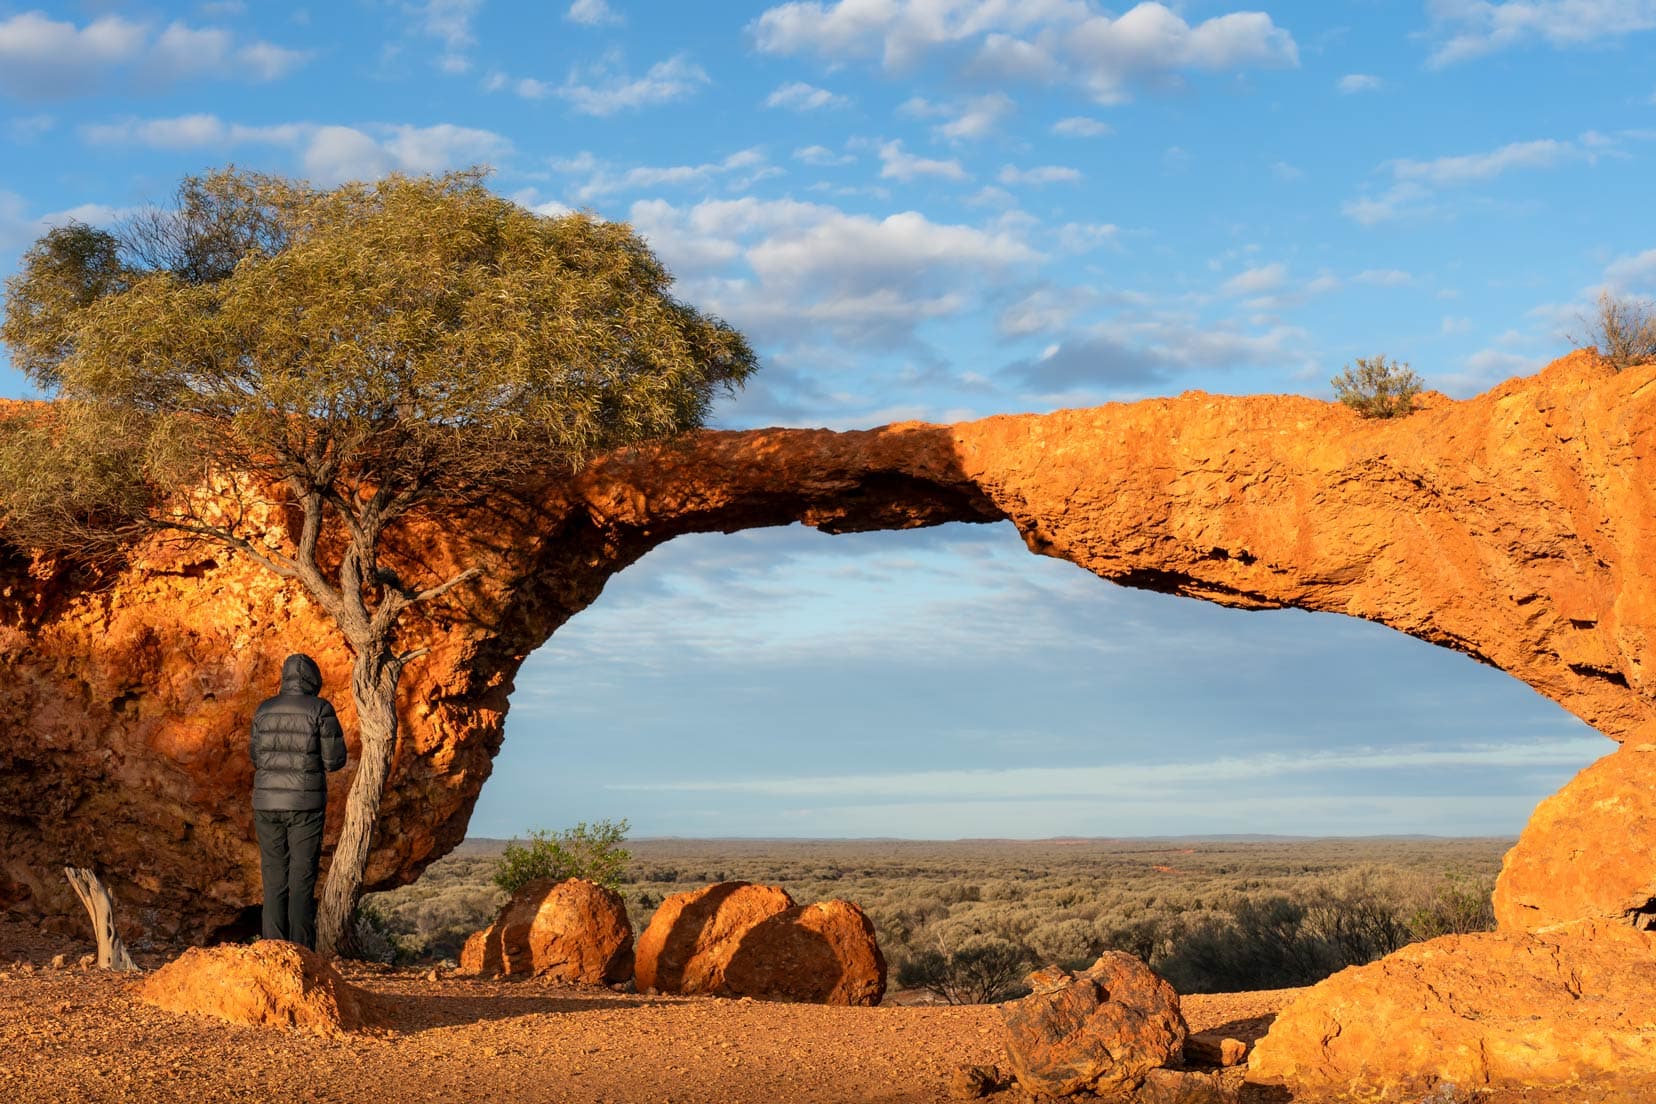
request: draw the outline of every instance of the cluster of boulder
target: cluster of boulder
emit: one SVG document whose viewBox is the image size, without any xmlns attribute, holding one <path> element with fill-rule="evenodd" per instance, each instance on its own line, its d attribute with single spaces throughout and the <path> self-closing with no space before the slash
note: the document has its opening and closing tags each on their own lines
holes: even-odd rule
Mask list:
<svg viewBox="0 0 1656 1104">
<path fill-rule="evenodd" d="M 887 969 L 871 922 L 858 906 L 843 899 L 798 906 L 783 888 L 730 881 L 666 897 L 635 944 L 623 899 L 612 890 L 581 879 L 532 881 L 518 890 L 489 927 L 470 936 L 461 954 L 460 972 L 469 975 L 534 976 L 565 983 L 616 985 L 632 980 L 639 992 L 710 995 L 855 1006 L 875 1006 L 884 996 Z"/>
</svg>

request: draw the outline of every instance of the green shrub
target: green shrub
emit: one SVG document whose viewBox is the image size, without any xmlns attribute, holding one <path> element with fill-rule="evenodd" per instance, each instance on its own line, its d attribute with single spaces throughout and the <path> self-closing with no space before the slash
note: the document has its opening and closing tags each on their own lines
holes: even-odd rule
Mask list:
<svg viewBox="0 0 1656 1104">
<path fill-rule="evenodd" d="M 1423 380 L 1404 363 L 1388 362 L 1384 355 L 1372 358 L 1357 358 L 1355 369 L 1348 365 L 1341 374 L 1331 380 L 1337 400 L 1354 409 L 1363 417 L 1388 418 L 1406 415 L 1414 409 L 1414 398 L 1423 388 Z"/>
<path fill-rule="evenodd" d="M 1590 345 L 1618 371 L 1656 359 L 1656 303 L 1645 300 L 1612 297 L 1608 292 L 1601 292 L 1598 302 L 1598 313 L 1588 325 L 1587 340 L 1582 342 L 1572 338 L 1572 343 Z"/>
<path fill-rule="evenodd" d="M 631 857 L 630 852 L 621 846 L 630 827 L 626 818 L 614 823 L 606 819 L 589 824 L 585 822 L 556 833 L 538 829 L 530 832 L 530 843 L 526 848 L 515 840 L 508 844 L 497 863 L 493 877 L 494 884 L 509 893 L 536 879 L 584 878 L 611 889 L 618 889 L 625 868 Z"/>
<path fill-rule="evenodd" d="M 951 1004 L 975 1004 L 996 1003 L 1027 993 L 1021 981 L 1029 968 L 1029 956 L 1024 947 L 998 937 L 975 937 L 952 950 L 927 948 L 914 954 L 898 967 L 898 984 L 906 988 L 924 988 L 932 990 Z"/>
</svg>

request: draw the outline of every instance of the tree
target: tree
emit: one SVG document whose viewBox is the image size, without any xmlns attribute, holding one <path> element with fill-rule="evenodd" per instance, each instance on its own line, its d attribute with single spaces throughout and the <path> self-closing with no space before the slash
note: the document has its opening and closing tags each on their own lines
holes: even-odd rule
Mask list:
<svg viewBox="0 0 1656 1104">
<path fill-rule="evenodd" d="M 515 839 L 508 844 L 497 864 L 492 880 L 502 890 L 512 893 L 532 880 L 582 878 L 615 890 L 621 883 L 621 876 L 632 855 L 622 845 L 630 826 L 627 820 L 612 822 L 606 819 L 588 825 L 585 821 L 555 834 L 544 830 L 531 830 L 529 847 L 520 846 Z"/>
<path fill-rule="evenodd" d="M 1025 949 L 1008 940 L 993 936 L 976 936 L 951 949 L 940 942 L 936 949 L 922 949 L 905 961 L 898 970 L 898 982 L 906 988 L 930 988 L 951 1004 L 997 1003 L 1026 993 L 1022 980 L 1029 967 L 1029 956 Z"/>
<path fill-rule="evenodd" d="M 396 693 L 402 671 L 424 651 L 400 643 L 405 614 L 474 581 L 477 564 L 446 578 L 402 577 L 382 551 L 400 528 L 419 518 L 440 519 L 555 466 L 578 467 L 593 452 L 701 426 L 717 389 L 734 390 L 757 366 L 742 335 L 669 295 L 670 276 L 629 227 L 582 214 L 543 218 L 487 192 L 481 171 L 314 189 L 304 183 L 232 169 L 184 180 L 171 207 L 150 211 L 111 232 L 75 224 L 47 232 L 5 286 L 3 338 L 17 366 L 54 398 L 43 414 L 13 418 L 0 435 L 0 512 L 9 542 L 46 551 L 119 557 L 134 539 L 159 532 L 225 546 L 304 590 L 335 624 L 353 655 L 352 686 L 362 750 L 318 913 L 322 949 L 344 950 L 397 737 Z"/>
<path fill-rule="evenodd" d="M 1348 365 L 1341 374 L 1331 380 L 1337 399 L 1364 417 L 1388 418 L 1401 416 L 1412 412 L 1414 398 L 1423 387 L 1423 380 L 1404 363 L 1389 362 L 1384 355 L 1372 358 L 1357 358 L 1355 369 Z"/>
<path fill-rule="evenodd" d="M 1607 290 L 1600 292 L 1597 315 L 1591 321 L 1583 320 L 1588 327 L 1586 338 L 1568 338 L 1573 344 L 1591 346 L 1618 372 L 1636 365 L 1656 360 L 1656 303 L 1645 300 L 1612 297 Z"/>
</svg>

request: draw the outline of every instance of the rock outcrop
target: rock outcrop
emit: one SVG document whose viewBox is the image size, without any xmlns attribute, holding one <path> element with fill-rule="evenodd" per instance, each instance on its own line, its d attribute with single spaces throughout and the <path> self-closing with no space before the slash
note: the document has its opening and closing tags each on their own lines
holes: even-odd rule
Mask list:
<svg viewBox="0 0 1656 1104">
<path fill-rule="evenodd" d="M 887 964 L 879 949 L 874 926 L 860 907 L 849 901 L 833 900 L 790 908 L 767 917 L 751 928 L 741 939 L 724 972 L 723 993 L 728 996 L 851 1006 L 878 1006 L 886 990 Z"/>
<path fill-rule="evenodd" d="M 794 902 L 784 889 L 741 882 L 727 882 L 668 896 L 657 909 L 635 947 L 635 984 L 639 991 L 680 994 L 727 994 L 726 972 L 746 936 L 767 919 L 794 908 Z"/>
<path fill-rule="evenodd" d="M 1656 927 L 1656 744 L 1636 737 L 1591 765 L 1537 807 L 1515 846 L 1506 854 L 1493 897 L 1496 920 L 1501 930 L 1531 930 L 1579 919 L 1601 919 L 1645 929 Z"/>
<path fill-rule="evenodd" d="M 520 887 L 497 915 L 491 926 L 468 937 L 460 958 L 460 971 L 472 975 L 535 976 L 558 982 L 580 984 L 616 984 L 630 979 L 633 973 L 633 936 L 624 901 L 617 892 L 584 879 L 539 879 Z"/>
<path fill-rule="evenodd" d="M 1496 932 L 1444 937 L 1408 946 L 1372 964 L 1349 968 L 1312 987 L 1281 1012 L 1249 1058 L 1249 1082 L 1288 1085 L 1298 1095 L 1349 1093 L 1361 1098 L 1418 1099 L 1421 1093 L 1446 1083 L 1462 1093 L 1478 1089 L 1613 1084 L 1627 1095 L 1615 1099 L 1656 1099 L 1656 936 L 1621 924 L 1583 921 L 1534 932 Z"/>
<path fill-rule="evenodd" d="M 1461 403 L 1439 398 L 1408 418 L 1365 422 L 1340 405 L 1294 396 L 1184 396 L 943 426 L 906 423 L 867 431 L 781 430 L 706 433 L 602 457 L 575 475 L 550 470 L 538 487 L 388 542 L 391 565 L 410 578 L 439 578 L 475 565 L 486 577 L 407 624 L 405 642 L 432 650 L 405 674 L 400 710 L 404 727 L 366 876 L 371 889 L 403 884 L 460 840 L 499 743 L 514 674 L 525 657 L 596 598 L 608 578 L 675 535 L 802 522 L 830 533 L 1010 519 L 1034 553 L 1072 560 L 1105 580 L 1250 609 L 1291 607 L 1363 617 L 1503 669 L 1617 741 L 1656 718 L 1656 365 L 1618 373 L 1585 352 Z M 137 546 L 125 564 L 87 571 L 0 547 L 0 846 L 0 909 L 73 917 L 76 904 L 58 872 L 65 863 L 98 869 L 132 934 L 197 940 L 251 918 L 260 898 L 245 746 L 246 724 L 290 649 L 315 655 L 349 732 L 348 657 L 336 634 L 301 592 L 220 547 Z M 336 837 L 352 769 L 334 778 L 327 839 Z"/>
<path fill-rule="evenodd" d="M 191 948 L 144 980 L 136 991 L 139 1000 L 168 1011 L 212 1016 L 238 1024 L 297 1028 L 328 1036 L 372 1026 L 378 1018 L 374 996 L 345 982 L 327 962 L 310 950 L 289 942 L 269 940 L 247 945 L 223 945 L 210 948 Z"/>
<path fill-rule="evenodd" d="M 1029 976 L 1031 995 L 1000 1005 L 1010 1068 L 1020 1087 L 1037 1097 L 1055 1097 L 1090 1092 L 1109 1097 L 1128 1093 L 1140 1087 L 1150 1071 L 1180 1062 L 1188 1031 L 1175 990 L 1135 956 L 1110 950 L 1085 971 L 1076 975 L 1057 967 L 1047 967 Z"/>
</svg>

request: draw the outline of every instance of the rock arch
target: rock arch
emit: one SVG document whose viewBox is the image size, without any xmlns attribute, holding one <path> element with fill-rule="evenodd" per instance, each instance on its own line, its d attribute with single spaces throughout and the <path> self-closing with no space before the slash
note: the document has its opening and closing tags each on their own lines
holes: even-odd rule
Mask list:
<svg viewBox="0 0 1656 1104">
<path fill-rule="evenodd" d="M 907 423 L 867 431 L 777 430 L 708 433 L 603 457 L 574 477 L 554 472 L 522 496 L 409 538 L 395 553 L 440 571 L 479 562 L 490 581 L 465 602 L 410 627 L 433 651 L 405 680 L 405 729 L 369 870 L 371 884 L 404 882 L 459 841 L 499 743 L 512 680 L 522 659 L 598 595 L 607 579 L 674 535 L 802 522 L 831 533 L 1011 519 L 1033 552 L 1068 559 L 1109 581 L 1246 608 L 1298 608 L 1364 617 L 1503 669 L 1615 740 L 1656 738 L 1656 694 L 1647 671 L 1656 601 L 1656 365 L 1617 373 L 1583 352 L 1461 403 L 1433 395 L 1421 412 L 1394 422 L 1364 421 L 1337 405 L 1295 396 L 1183 396 L 941 426 Z M 53 874 L 66 861 L 99 866 L 146 930 L 167 937 L 204 938 L 259 898 L 247 803 L 246 722 L 288 650 L 311 651 L 334 686 L 343 686 L 348 658 L 303 597 L 235 557 L 156 543 L 108 578 L 84 579 L 13 553 L 0 562 L 0 653 L 9 675 L 0 692 L 0 906 L 43 915 L 71 909 Z"/>
</svg>

